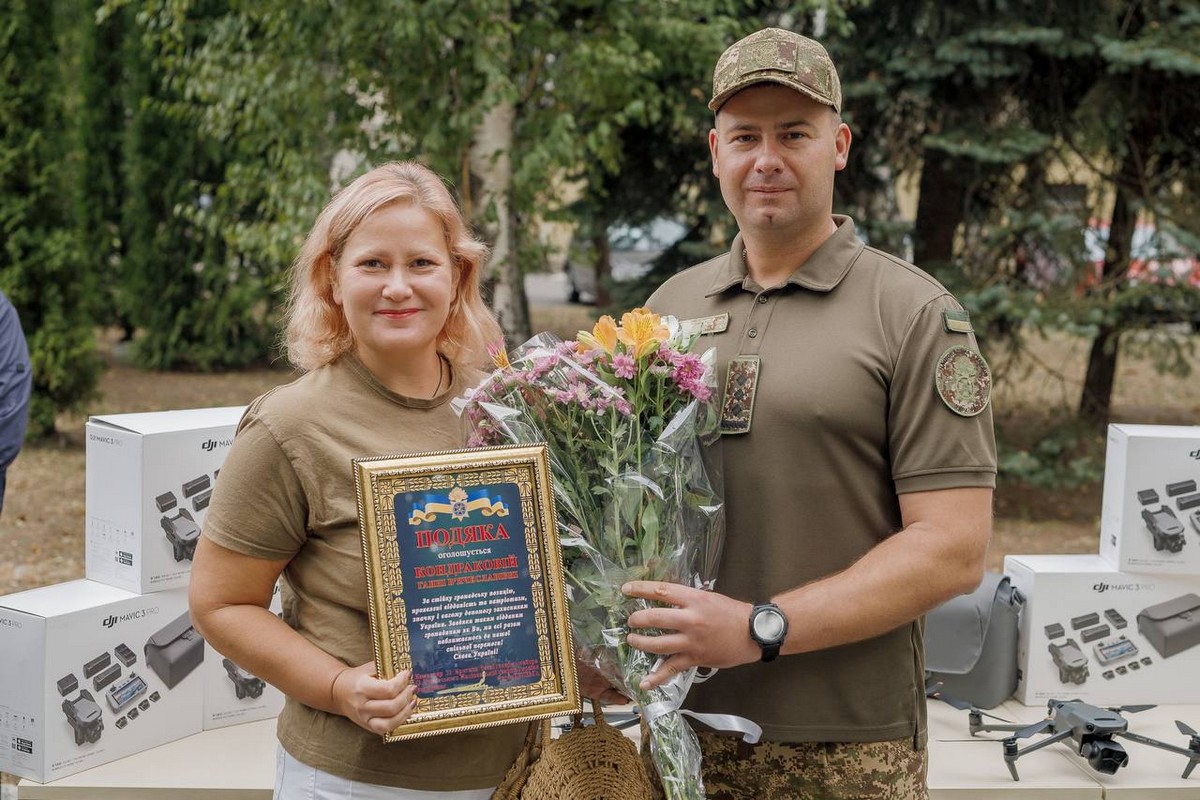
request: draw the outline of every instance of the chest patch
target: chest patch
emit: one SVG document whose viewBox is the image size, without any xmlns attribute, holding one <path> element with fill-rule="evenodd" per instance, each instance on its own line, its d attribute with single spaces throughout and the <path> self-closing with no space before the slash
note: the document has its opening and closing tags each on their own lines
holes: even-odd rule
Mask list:
<svg viewBox="0 0 1200 800">
<path fill-rule="evenodd" d="M 988 366 L 982 355 L 973 349 L 964 345 L 953 345 L 939 357 L 934 374 L 935 385 L 940 397 L 951 410 L 960 415 L 968 417 L 977 415 L 988 407 L 992 386 L 992 377 Z"/>
<path fill-rule="evenodd" d="M 685 335 L 705 335 L 725 332 L 729 324 L 729 313 L 724 313 L 717 315 L 681 321 L 680 325 Z"/>
</svg>

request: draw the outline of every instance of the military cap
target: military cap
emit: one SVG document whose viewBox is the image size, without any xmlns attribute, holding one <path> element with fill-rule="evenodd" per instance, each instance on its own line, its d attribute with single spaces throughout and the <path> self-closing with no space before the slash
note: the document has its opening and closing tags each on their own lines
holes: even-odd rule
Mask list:
<svg viewBox="0 0 1200 800">
<path fill-rule="evenodd" d="M 836 69 L 826 49 L 818 42 L 790 31 L 774 28 L 767 28 L 749 35 L 729 47 L 718 60 L 713 77 L 713 95 L 708 106 L 714 113 L 735 93 L 751 85 L 764 82 L 775 83 L 794 89 L 840 112 L 842 101 L 840 83 Z"/>
</svg>

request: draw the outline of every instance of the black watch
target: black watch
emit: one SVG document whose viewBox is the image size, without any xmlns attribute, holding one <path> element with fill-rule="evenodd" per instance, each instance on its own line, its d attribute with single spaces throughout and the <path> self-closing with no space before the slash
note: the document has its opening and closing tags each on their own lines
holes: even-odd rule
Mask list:
<svg viewBox="0 0 1200 800">
<path fill-rule="evenodd" d="M 781 647 L 788 630 L 788 620 L 780 608 L 775 603 L 765 603 L 754 606 L 749 617 L 749 630 L 750 636 L 762 649 L 762 662 L 770 662 L 779 655 Z"/>
</svg>

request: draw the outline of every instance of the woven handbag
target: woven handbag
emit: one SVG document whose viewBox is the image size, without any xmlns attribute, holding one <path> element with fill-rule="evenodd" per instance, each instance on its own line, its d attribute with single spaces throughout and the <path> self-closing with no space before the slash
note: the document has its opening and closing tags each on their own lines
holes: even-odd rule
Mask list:
<svg viewBox="0 0 1200 800">
<path fill-rule="evenodd" d="M 633 742 L 620 731 L 606 722 L 598 702 L 592 700 L 595 725 L 582 725 L 582 714 L 574 715 L 572 728 L 556 739 L 550 738 L 550 720 L 532 725 L 523 750 L 492 796 L 494 800 L 653 800 L 649 776 Z"/>
</svg>

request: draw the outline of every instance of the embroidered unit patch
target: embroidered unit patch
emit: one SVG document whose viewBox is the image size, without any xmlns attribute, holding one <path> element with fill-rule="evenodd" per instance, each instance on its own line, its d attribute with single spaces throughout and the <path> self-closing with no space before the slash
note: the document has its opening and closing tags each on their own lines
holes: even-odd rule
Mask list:
<svg viewBox="0 0 1200 800">
<path fill-rule="evenodd" d="M 742 434 L 750 431 L 756 389 L 760 368 L 760 359 L 756 356 L 739 356 L 730 360 L 727 370 L 720 422 L 721 434 Z"/>
<path fill-rule="evenodd" d="M 935 383 L 939 396 L 952 411 L 963 416 L 974 416 L 982 412 L 989 405 L 992 386 L 990 370 L 984 358 L 976 350 L 964 345 L 956 345 L 949 348 L 939 357 L 935 370 Z"/>
</svg>

